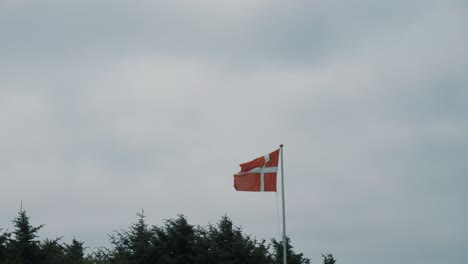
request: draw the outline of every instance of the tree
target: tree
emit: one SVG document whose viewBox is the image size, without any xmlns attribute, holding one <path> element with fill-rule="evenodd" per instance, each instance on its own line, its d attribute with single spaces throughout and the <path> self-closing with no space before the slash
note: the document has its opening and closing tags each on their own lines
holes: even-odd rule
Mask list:
<svg viewBox="0 0 468 264">
<path fill-rule="evenodd" d="M 72 244 L 65 244 L 64 246 L 63 253 L 64 251 L 63 259 L 65 264 L 80 264 L 84 263 L 84 249 L 83 244 L 85 243 L 77 241 L 74 237 L 71 243 Z"/>
<path fill-rule="evenodd" d="M 252 259 L 253 263 L 257 263 L 268 264 L 273 263 L 273 258 L 269 251 L 269 246 L 265 244 L 266 242 L 267 241 L 263 240 L 260 242 L 255 241 L 256 246 L 255 247 L 252 251 Z"/>
<path fill-rule="evenodd" d="M 102 262 L 107 254 L 107 256 L 111 263 L 133 263 L 131 264 L 155 263 L 160 259 L 162 254 L 161 249 L 162 245 L 156 236 L 157 236 L 155 229 L 149 229 L 145 219 L 144 211 L 141 214 L 137 212 L 138 221 L 130 226 L 128 230 L 122 230 L 114 235 L 110 236 L 111 242 L 114 246 L 114 248 L 110 250 L 101 249 L 97 252 L 100 254 L 91 257 L 95 259 L 99 259 Z"/>
<path fill-rule="evenodd" d="M 13 238 L 8 238 L 8 243 L 7 250 L 9 251 L 7 257 L 8 261 L 15 263 L 25 264 L 34 263 L 41 263 L 41 251 L 38 240 L 36 240 L 37 236 L 37 232 L 44 226 L 42 225 L 35 227 L 31 226 L 29 222 L 29 218 L 24 210 L 20 210 L 17 217 L 13 221 L 15 228 L 13 232 Z"/>
<path fill-rule="evenodd" d="M 111 242 L 115 247 L 111 254 L 112 263 L 129 263 L 140 264 L 147 263 L 150 256 L 151 242 L 152 238 L 152 234 L 149 230 L 146 222 L 145 221 L 145 216 L 142 209 L 142 213 L 137 213 L 138 218 L 139 217 L 138 221 L 130 226 L 129 230 L 124 230 L 120 232 L 116 232 L 117 235 L 111 236 Z"/>
<path fill-rule="evenodd" d="M 247 253 L 243 250 L 245 249 L 244 244 L 245 242 L 242 235 L 241 229 L 237 227 L 234 227 L 232 221 L 225 215 L 217 224 L 217 226 L 209 226 L 208 236 L 210 257 L 213 263 L 236 263 L 236 261 L 244 261 L 248 258 Z"/>
<path fill-rule="evenodd" d="M 327 253 L 329 254 L 322 254 L 323 260 L 323 264 L 332 264 L 336 263 L 336 261 L 331 253 Z"/>
<path fill-rule="evenodd" d="M 47 239 L 40 243 L 41 257 L 43 263 L 52 264 L 61 264 L 63 263 L 64 253 L 64 246 L 59 243 L 59 242 L 61 238 L 57 238 L 52 240 L 48 239 Z"/>
<path fill-rule="evenodd" d="M 0 263 L 3 263 L 3 260 L 4 262 L 7 256 L 7 243 L 10 237 L 10 233 L 4 232 L 2 234 L 2 229 L 0 229 Z"/>
<path fill-rule="evenodd" d="M 88 264 L 110 264 L 112 255 L 111 250 L 107 249 L 109 248 L 102 247 L 100 247 L 90 254 L 86 256 L 84 263 Z"/>
<path fill-rule="evenodd" d="M 146 263 L 149 256 L 150 246 L 150 242 L 152 235 L 148 228 L 147 223 L 146 225 L 144 212 L 142 209 L 142 213 L 136 215 L 139 217 L 138 222 L 132 225 L 127 233 L 128 244 L 128 248 L 130 252 L 129 259 L 131 263 L 140 264 Z"/>
<path fill-rule="evenodd" d="M 294 253 L 293 248 L 290 243 L 290 238 L 286 236 L 287 252 L 287 263 L 290 264 L 310 264 L 310 259 L 304 257 L 302 253 Z M 283 241 L 278 241 L 275 239 L 271 240 L 274 252 L 274 263 L 277 264 L 283 264 Z"/>
<path fill-rule="evenodd" d="M 241 263 L 271 263 L 271 257 L 268 251 L 268 248 L 265 244 L 265 240 L 259 243 L 248 236 L 244 235 L 240 227 L 234 227 L 232 220 L 225 216 L 214 226 L 210 225 L 208 228 L 207 238 L 209 246 L 208 250 L 209 254 L 210 263 L 228 263 L 232 264 Z"/>
<path fill-rule="evenodd" d="M 137 214 L 138 220 L 127 229 L 110 236 L 112 248 L 99 248 L 85 257 L 83 243 L 73 239 L 70 244 L 60 242 L 61 238 L 38 240 L 37 232 L 43 225 L 36 227 L 32 226 L 25 211 L 21 210 L 13 221 L 15 229 L 10 233 L 0 231 L 0 264 L 143 264 L 147 263 L 164 264 L 282 264 L 282 243 L 273 239 L 270 244 L 266 244 L 265 240 L 258 240 L 243 233 L 241 228 L 235 226 L 230 218 L 226 216 L 222 217 L 216 225 L 200 226 L 196 227 L 188 223 L 187 218 L 183 215 L 179 215 L 174 219 L 166 220 L 163 226 L 153 226 L 149 228 L 145 220 L 144 212 Z M 309 264 L 310 260 L 293 251 L 288 237 L 288 264 Z M 324 264 L 334 264 L 336 260 L 329 254 L 326 259 L 332 261 Z"/>
<path fill-rule="evenodd" d="M 155 245 L 160 247 L 162 255 L 159 263 L 165 263 L 186 264 L 195 263 L 195 259 L 197 254 L 196 249 L 197 249 L 196 242 L 196 235 L 194 226 L 190 225 L 184 215 L 178 215 L 177 219 L 171 219 L 167 220 L 163 228 L 154 227 L 153 231 L 154 231 L 157 237 L 157 241 L 155 241 Z"/>
</svg>

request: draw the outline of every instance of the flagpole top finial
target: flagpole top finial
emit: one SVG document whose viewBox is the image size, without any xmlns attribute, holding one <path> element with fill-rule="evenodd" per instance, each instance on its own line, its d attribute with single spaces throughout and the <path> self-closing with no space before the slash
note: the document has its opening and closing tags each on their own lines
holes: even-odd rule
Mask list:
<svg viewBox="0 0 468 264">
<path fill-rule="evenodd" d="M 280 144 L 281 149 L 284 145 L 282 144 Z"/>
</svg>

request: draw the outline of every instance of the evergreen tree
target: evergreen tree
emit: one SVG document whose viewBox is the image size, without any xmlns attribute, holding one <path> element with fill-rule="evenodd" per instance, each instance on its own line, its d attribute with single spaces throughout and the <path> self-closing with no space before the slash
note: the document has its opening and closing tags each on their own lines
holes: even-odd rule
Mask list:
<svg viewBox="0 0 468 264">
<path fill-rule="evenodd" d="M 110 262 L 110 263 L 117 264 L 124 264 L 129 263 L 130 259 L 130 255 L 128 235 L 126 231 L 122 231 L 120 232 L 116 232 L 115 235 L 109 235 L 111 244 L 115 247 L 113 249 L 108 251 L 107 254 L 103 254 L 100 256 L 105 257 L 106 257 L 106 255 Z M 103 251 L 98 252 L 101 253 L 105 253 L 104 249 Z"/>
<path fill-rule="evenodd" d="M 13 232 L 13 238 L 8 238 L 8 243 L 7 250 L 9 251 L 7 257 L 8 262 L 16 263 L 21 264 L 26 264 L 41 263 L 41 252 L 38 239 L 36 241 L 38 230 L 44 226 L 42 225 L 36 227 L 30 226 L 29 218 L 24 210 L 20 210 L 17 217 L 13 221 L 15 228 Z"/>
<path fill-rule="evenodd" d="M 247 259 L 245 252 L 242 252 L 244 242 L 243 240 L 242 233 L 240 228 L 234 228 L 231 220 L 225 215 L 217 224 L 217 226 L 209 226 L 209 233 L 210 255 L 213 263 L 234 263 L 238 260 L 241 261 Z"/>
<path fill-rule="evenodd" d="M 110 264 L 112 255 L 111 250 L 108 249 L 104 247 L 99 247 L 101 248 L 97 248 L 96 251 L 93 252 L 85 257 L 85 259 L 84 263 L 87 264 Z"/>
<path fill-rule="evenodd" d="M 195 228 L 189 224 L 184 215 L 178 215 L 177 219 L 172 219 L 166 220 L 164 228 L 155 227 L 154 230 L 157 237 L 156 246 L 160 246 L 162 255 L 158 263 L 165 263 L 186 264 L 195 263 L 197 252 L 196 238 Z"/>
<path fill-rule="evenodd" d="M 293 247 L 291 246 L 289 237 L 286 237 L 287 251 L 287 263 L 290 264 L 310 264 L 310 259 L 303 257 L 303 253 L 296 253 L 293 251 Z M 283 241 L 278 241 L 275 239 L 271 240 L 274 252 L 274 263 L 277 264 L 283 264 Z"/>
<path fill-rule="evenodd" d="M 80 264 L 84 263 L 84 249 L 83 244 L 85 243 L 77 241 L 74 237 L 71 243 L 72 244 L 65 244 L 63 250 L 64 254 L 63 259 L 65 264 Z"/>
<path fill-rule="evenodd" d="M 209 250 L 209 255 L 210 263 L 227 263 L 231 264 L 242 263 L 271 263 L 271 258 L 266 245 L 265 247 L 265 242 L 257 243 L 257 241 L 253 240 L 248 236 L 243 235 L 240 227 L 234 227 L 232 220 L 225 216 L 218 222 L 217 226 L 209 226 L 208 236 Z"/>
<path fill-rule="evenodd" d="M 262 240 L 261 242 L 255 242 L 256 245 L 252 252 L 252 259 L 253 263 L 257 263 L 268 264 L 273 263 L 273 258 L 270 253 L 269 250 L 269 246 L 266 245 L 266 241 Z"/>
<path fill-rule="evenodd" d="M 322 254 L 323 260 L 323 264 L 332 264 L 336 263 L 336 261 L 331 253 L 327 253 L 329 254 Z"/>
<path fill-rule="evenodd" d="M 0 264 L 4 262 L 7 256 L 7 243 L 10 236 L 10 234 L 6 232 L 3 232 L 2 234 L 2 229 L 0 229 Z"/>
<path fill-rule="evenodd" d="M 15 229 L 11 234 L 0 230 L 0 264 L 144 264 L 148 263 L 159 264 L 282 264 L 282 243 L 273 239 L 270 245 L 266 244 L 265 240 L 258 241 L 243 233 L 241 228 L 235 226 L 230 218 L 224 215 L 216 225 L 209 225 L 205 227 L 195 227 L 188 222 L 185 216 L 179 215 L 174 219 L 166 220 L 163 226 L 148 228 L 143 212 L 138 215 L 138 220 L 127 229 L 110 236 L 112 249 L 100 248 L 85 257 L 83 243 L 73 239 L 70 244 L 60 242 L 60 238 L 54 239 L 46 239 L 39 243 L 37 231 L 44 226 L 32 227 L 25 211 L 21 210 L 13 221 Z M 294 252 L 288 237 L 288 264 L 309 264 L 310 260 Z M 325 264 L 332 264 L 336 263 L 331 254 L 323 255 Z"/>
<path fill-rule="evenodd" d="M 65 262 L 63 262 L 64 254 L 64 246 L 59 243 L 60 239 L 61 238 L 58 238 L 53 240 L 47 239 L 40 243 L 40 244 L 42 263 L 51 264 L 61 264 Z"/>
<path fill-rule="evenodd" d="M 139 217 L 138 222 L 132 225 L 127 233 L 128 244 L 128 248 L 130 252 L 129 257 L 130 262 L 136 264 L 142 264 L 146 263 L 149 256 L 150 246 L 150 242 L 152 235 L 149 231 L 146 223 L 144 218 L 145 218 L 143 210 L 142 213 L 136 215 Z"/>
<path fill-rule="evenodd" d="M 136 264 L 151 263 L 158 259 L 153 257 L 151 254 L 154 250 L 151 243 L 153 240 L 153 233 L 148 228 L 143 211 L 142 213 L 137 215 L 139 218 L 137 223 L 131 225 L 128 230 L 124 230 L 115 234 L 116 235 L 111 236 L 111 242 L 114 246 L 114 248 L 110 254 L 111 263 L 129 263 Z M 105 254 L 101 251 L 101 256 Z"/>
</svg>

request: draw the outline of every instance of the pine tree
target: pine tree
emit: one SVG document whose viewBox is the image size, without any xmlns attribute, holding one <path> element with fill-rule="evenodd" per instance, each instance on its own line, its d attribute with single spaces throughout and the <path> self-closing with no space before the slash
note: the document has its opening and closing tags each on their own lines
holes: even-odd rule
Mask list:
<svg viewBox="0 0 468 264">
<path fill-rule="evenodd" d="M 302 253 L 294 253 L 293 248 L 290 243 L 290 238 L 286 236 L 287 252 L 287 263 L 290 264 L 310 264 L 310 259 L 304 257 Z M 283 264 L 283 241 L 278 241 L 275 239 L 271 240 L 274 252 L 274 263 L 277 264 Z"/>
<path fill-rule="evenodd" d="M 323 264 L 333 264 L 337 262 L 334 258 L 332 254 L 330 253 L 326 254 L 322 254 L 323 260 Z"/>
<path fill-rule="evenodd" d="M 7 258 L 10 262 L 22 264 L 39 263 L 41 262 L 41 252 L 38 239 L 36 240 L 37 236 L 37 232 L 44 226 L 42 225 L 36 227 L 30 226 L 29 218 L 24 210 L 20 210 L 17 217 L 13 221 L 15 228 L 13 232 L 13 238 L 8 239 L 8 249 L 9 253 Z"/>
<path fill-rule="evenodd" d="M 77 241 L 74 237 L 71 243 L 72 244 L 65 244 L 64 249 L 64 253 L 63 260 L 64 258 L 64 263 L 69 264 L 80 264 L 84 263 L 84 249 L 83 244 L 85 243 Z"/>
<path fill-rule="evenodd" d="M 136 215 L 139 217 L 138 222 L 132 225 L 127 233 L 128 237 L 128 245 L 130 252 L 130 262 L 136 264 L 141 264 L 146 263 L 149 256 L 150 246 L 151 234 L 148 229 L 148 227 L 145 221 L 145 215 L 142 209 L 142 213 Z"/>
<path fill-rule="evenodd" d="M 258 242 L 243 234 L 241 228 L 234 226 L 232 220 L 225 216 L 218 222 L 217 226 L 209 226 L 208 236 L 209 250 L 209 255 L 210 263 L 229 263 L 233 264 L 238 263 L 254 263 L 256 264 L 271 263 L 271 257 L 268 251 L 268 247 L 264 245 L 266 241 Z"/>
<path fill-rule="evenodd" d="M 158 238 L 158 243 L 162 250 L 162 255 L 160 263 L 165 263 L 186 264 L 195 263 L 197 253 L 196 250 L 195 228 L 189 224 L 185 216 L 183 215 L 178 215 L 177 219 L 172 219 L 166 220 L 164 228 L 155 228 Z"/>
<path fill-rule="evenodd" d="M 166 220 L 163 226 L 155 226 L 149 228 L 145 221 L 145 215 L 141 213 L 136 223 L 131 225 L 128 230 L 123 230 L 111 236 L 112 249 L 101 248 L 85 259 L 85 263 L 106 264 L 134 264 L 142 263 L 165 264 L 269 264 L 282 263 L 282 243 L 275 240 L 268 246 L 264 240 L 258 241 L 243 233 L 241 228 L 234 226 L 232 220 L 225 216 L 215 225 L 210 225 L 206 227 L 196 227 L 188 223 L 186 216 L 180 215 L 174 219 Z M 309 264 L 310 260 L 293 251 L 288 238 L 288 264 Z M 274 254 L 269 252 L 272 246 Z"/>
<path fill-rule="evenodd" d="M 85 257 L 85 259 L 84 263 L 87 264 L 111 264 L 112 252 L 109 248 L 101 247 L 96 249 L 97 250 L 93 252 Z"/>
<path fill-rule="evenodd" d="M 225 215 L 217 224 L 216 226 L 209 226 L 209 234 L 208 232 L 210 247 L 210 256 L 214 264 L 215 263 L 234 263 L 238 262 L 241 263 L 248 259 L 248 254 L 249 253 L 245 252 L 244 239 L 240 228 L 234 227 L 232 221 Z"/>
<path fill-rule="evenodd" d="M 252 252 L 252 259 L 253 263 L 266 264 L 274 263 L 273 262 L 273 258 L 270 253 L 269 250 L 269 246 L 267 245 L 265 240 L 260 241 L 262 242 L 255 242 L 256 245 Z"/>
<path fill-rule="evenodd" d="M 144 212 L 140 213 L 136 214 L 139 218 L 137 222 L 131 225 L 128 230 L 124 230 L 120 232 L 116 232 L 116 234 L 111 236 L 111 242 L 114 246 L 114 248 L 110 253 L 110 258 L 113 263 L 130 263 L 135 264 L 152 263 L 159 258 L 152 255 L 154 251 L 152 244 L 154 234 L 150 231 L 146 222 Z M 103 250 L 101 253 L 105 253 Z"/>
<path fill-rule="evenodd" d="M 10 237 L 10 233 L 4 232 L 0 228 L 0 263 L 3 263 L 5 260 L 7 256 L 7 244 L 8 240 Z"/>
<path fill-rule="evenodd" d="M 64 254 L 64 246 L 59 243 L 60 239 L 61 238 L 57 238 L 52 240 L 48 239 L 47 239 L 40 243 L 40 246 L 42 258 L 43 263 L 52 264 L 61 264 L 65 262 L 63 262 Z"/>
</svg>

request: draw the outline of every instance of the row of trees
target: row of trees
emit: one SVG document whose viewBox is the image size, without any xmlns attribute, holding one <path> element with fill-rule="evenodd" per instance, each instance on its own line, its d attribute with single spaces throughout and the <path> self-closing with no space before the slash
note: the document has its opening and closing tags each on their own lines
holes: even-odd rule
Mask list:
<svg viewBox="0 0 468 264">
<path fill-rule="evenodd" d="M 85 263 L 83 243 L 73 239 L 70 244 L 60 243 L 60 238 L 50 240 L 49 238 L 42 241 L 37 240 L 37 232 L 44 226 L 42 225 L 36 227 L 30 226 L 29 219 L 25 211 L 21 210 L 18 215 L 13 221 L 15 229 L 12 233 L 0 229 L 0 264 L 29 264 L 42 263 L 46 264 L 65 263 L 71 264 L 80 263 Z"/>
<path fill-rule="evenodd" d="M 210 264 L 283 264 L 283 242 L 272 239 L 269 244 L 264 240 L 258 240 L 242 233 L 241 228 L 234 226 L 232 220 L 225 216 L 215 225 L 209 225 L 204 227 L 190 225 L 185 216 L 179 215 L 174 219 L 166 220 L 162 226 L 150 226 L 146 223 L 144 213 L 138 214 L 138 220 L 127 229 L 110 235 L 111 247 L 101 247 L 86 255 L 83 243 L 74 239 L 69 243 L 61 243 L 60 238 L 52 239 L 38 240 L 37 233 L 44 225 L 33 227 L 30 223 L 29 218 L 24 210 L 20 210 L 19 214 L 13 221 L 15 229 L 11 232 L 0 229 L 0 264 L 148 264 L 189 264 L 193 263 Z M 310 259 L 304 257 L 302 253 L 295 253 L 288 238 L 287 248 L 288 264 L 310 264 Z M 331 254 L 323 255 L 323 264 L 334 264 L 336 261 Z"/>
</svg>

